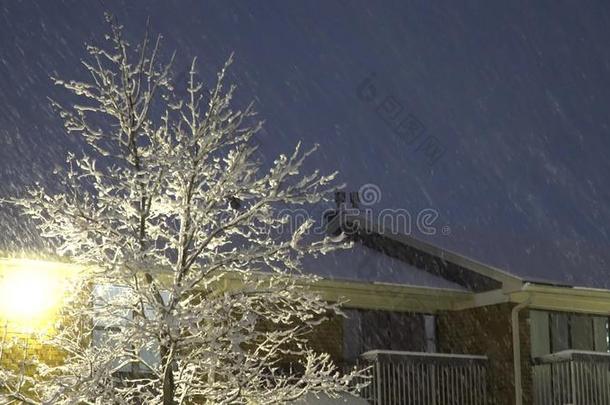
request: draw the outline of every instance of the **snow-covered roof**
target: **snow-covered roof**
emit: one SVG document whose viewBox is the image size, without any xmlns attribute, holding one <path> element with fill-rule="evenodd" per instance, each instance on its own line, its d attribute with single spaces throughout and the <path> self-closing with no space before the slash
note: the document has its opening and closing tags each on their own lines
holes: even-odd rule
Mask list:
<svg viewBox="0 0 610 405">
<path fill-rule="evenodd" d="M 164 33 L 167 52 L 178 49 L 176 72 L 182 82 L 191 56 L 197 55 L 208 78 L 234 50 L 237 57 L 230 76 L 240 87 L 238 94 L 242 101 L 254 99 L 262 117 L 266 119 L 266 130 L 259 138 L 261 158 L 271 158 L 303 139 L 306 144 L 320 143 L 321 150 L 309 165 L 330 170 L 338 169 L 349 190 L 357 190 L 365 183 L 377 184 L 382 196 L 373 209 L 405 209 L 415 218 L 426 207 L 438 211 L 437 233 L 416 235 L 430 243 L 502 269 L 525 279 L 542 279 L 566 284 L 610 288 L 610 176 L 610 113 L 610 48 L 605 41 L 610 33 L 610 4 L 601 2 L 587 7 L 568 2 L 548 7 L 540 3 L 482 2 L 475 5 L 452 1 L 320 2 L 158 2 L 108 0 L 103 2 L 4 2 L 0 7 L 0 197 L 13 194 L 35 181 L 50 182 L 52 171 L 68 150 L 80 148 L 76 140 L 65 134 L 59 120 L 52 114 L 47 97 L 68 103 L 67 94 L 51 85 L 49 74 L 72 79 L 85 74 L 78 61 L 83 55 L 82 43 L 100 40 L 104 32 L 102 3 L 115 12 L 134 41 L 141 37 L 148 15 L 154 30 Z M 13 248 L 32 244 L 35 238 L 21 225 L 24 221 L 5 211 L 0 218 L 2 241 Z M 434 142 L 443 154 L 431 165 L 429 157 Z M 404 123 L 414 124 L 406 134 Z"/>
<path fill-rule="evenodd" d="M 360 244 L 356 244 L 350 249 L 343 249 L 333 251 L 317 258 L 309 258 L 304 261 L 303 271 L 329 279 L 352 281 L 388 283 L 412 286 L 467 291 L 464 287 L 438 276 L 429 273 L 405 262 L 394 258 Z"/>
</svg>

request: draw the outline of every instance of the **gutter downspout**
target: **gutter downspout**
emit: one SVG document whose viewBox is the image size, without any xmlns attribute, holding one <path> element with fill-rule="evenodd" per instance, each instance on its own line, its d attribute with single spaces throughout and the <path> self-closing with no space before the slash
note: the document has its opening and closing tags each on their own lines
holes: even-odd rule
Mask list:
<svg viewBox="0 0 610 405">
<path fill-rule="evenodd" d="M 531 300 L 531 295 L 528 295 L 528 298 L 523 302 L 517 305 L 512 309 L 511 314 L 512 343 L 513 347 L 514 377 L 515 405 L 523 405 L 523 395 L 521 362 L 521 355 L 519 327 L 519 312 L 530 304 Z"/>
</svg>

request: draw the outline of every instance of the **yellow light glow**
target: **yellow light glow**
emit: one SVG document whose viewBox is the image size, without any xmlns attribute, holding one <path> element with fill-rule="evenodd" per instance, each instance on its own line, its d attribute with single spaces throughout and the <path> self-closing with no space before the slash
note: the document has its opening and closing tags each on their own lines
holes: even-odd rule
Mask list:
<svg viewBox="0 0 610 405">
<path fill-rule="evenodd" d="M 15 331 L 29 332 L 50 328 L 54 322 L 68 281 L 67 266 L 59 263 L 31 260 L 2 260 L 0 264 L 0 320 L 9 325 Z"/>
</svg>

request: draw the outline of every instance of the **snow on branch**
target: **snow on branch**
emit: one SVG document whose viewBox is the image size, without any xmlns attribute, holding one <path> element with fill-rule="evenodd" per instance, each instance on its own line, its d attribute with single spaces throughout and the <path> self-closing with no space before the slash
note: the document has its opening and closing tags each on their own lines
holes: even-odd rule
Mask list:
<svg viewBox="0 0 610 405">
<path fill-rule="evenodd" d="M 41 403 L 142 403 L 177 404 L 198 402 L 216 404 L 284 403 L 314 392 L 332 396 L 357 390 L 356 373 L 343 374 L 327 354 L 315 352 L 308 344 L 308 337 L 323 321 L 340 314 L 338 304 L 329 304 L 294 279 L 316 281 L 299 270 L 304 256 L 322 254 L 340 246 L 326 238 L 312 241 L 308 233 L 314 223 L 307 221 L 289 235 L 284 230 L 288 219 L 280 207 L 318 203 L 337 190 L 336 174 L 303 173 L 303 163 L 316 149 L 297 145 L 292 153 L 278 156 L 271 167 L 265 171 L 257 161 L 252 140 L 261 128 L 252 104 L 237 110 L 231 102 L 236 88 L 224 83 L 232 55 L 219 72 L 215 83 L 208 88 L 198 79 L 197 60 L 193 58 L 184 94 L 174 90 L 171 78 L 172 58 L 164 63 L 160 57 L 161 36 L 151 40 L 148 35 L 134 48 L 127 43 L 119 26 L 109 17 L 110 27 L 106 46 L 87 45 L 88 57 L 82 64 L 89 74 L 89 81 L 53 80 L 81 99 L 77 104 L 65 107 L 53 102 L 68 131 L 92 147 L 83 156 L 69 155 L 61 193 L 52 193 L 34 186 L 27 197 L 12 200 L 37 222 L 43 235 L 57 242 L 57 252 L 94 269 L 75 284 L 58 321 L 56 334 L 39 338 L 62 351 L 64 362 L 54 366 L 36 361 L 36 384 L 27 384 L 25 373 L 4 371 L 0 378 L 7 399 Z M 220 288 L 228 278 L 240 280 L 230 288 Z"/>
</svg>

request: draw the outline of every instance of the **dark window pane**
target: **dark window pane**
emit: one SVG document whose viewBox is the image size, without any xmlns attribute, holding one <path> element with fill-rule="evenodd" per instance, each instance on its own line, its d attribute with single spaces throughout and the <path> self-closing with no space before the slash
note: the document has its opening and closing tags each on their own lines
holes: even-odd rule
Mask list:
<svg viewBox="0 0 610 405">
<path fill-rule="evenodd" d="M 593 317 L 594 341 L 594 350 L 600 352 L 608 352 L 608 338 L 607 323 L 608 319 L 605 317 Z"/>
<path fill-rule="evenodd" d="M 550 313 L 550 324 L 551 346 L 551 351 L 556 352 L 569 349 L 570 348 L 569 329 L 569 315 L 564 313 Z"/>
<path fill-rule="evenodd" d="M 570 318 L 571 349 L 592 351 L 594 350 L 593 329 L 593 321 L 592 317 L 584 315 L 577 315 L 573 314 Z"/>
<path fill-rule="evenodd" d="M 550 340 L 549 313 L 544 311 L 531 310 L 530 313 L 531 348 L 531 354 L 533 358 L 549 354 L 551 350 L 550 345 Z"/>
<path fill-rule="evenodd" d="M 346 359 L 352 359 L 364 352 L 374 350 L 419 351 L 426 351 L 426 328 L 423 314 L 367 310 L 351 310 L 346 313 L 348 319 L 344 320 L 344 355 Z"/>
</svg>

